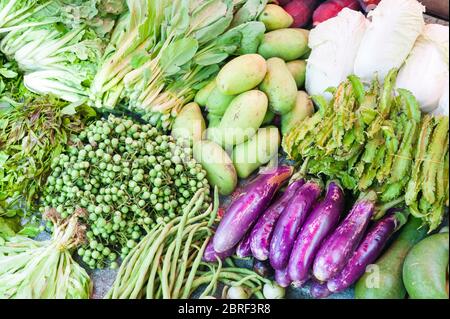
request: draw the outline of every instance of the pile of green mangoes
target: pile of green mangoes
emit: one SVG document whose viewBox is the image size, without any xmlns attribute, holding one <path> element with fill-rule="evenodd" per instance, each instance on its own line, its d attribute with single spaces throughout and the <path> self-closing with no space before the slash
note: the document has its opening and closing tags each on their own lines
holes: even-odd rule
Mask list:
<svg viewBox="0 0 450 319">
<path fill-rule="evenodd" d="M 187 138 L 194 144 L 193 151 L 194 158 L 201 163 L 208 174 L 208 180 L 213 186 L 217 186 L 222 195 L 231 195 L 237 184 L 238 178 L 247 178 L 260 167 L 270 162 L 278 153 L 281 138 L 279 128 L 273 125 L 276 117 L 280 117 L 281 134 L 285 134 L 305 118 L 313 113 L 314 108 L 309 96 L 303 91 L 299 91 L 304 87 L 306 64 L 305 59 L 309 54 L 307 29 L 283 28 L 266 33 L 261 43 L 257 54 L 248 54 L 237 57 L 225 64 L 216 77 L 199 90 L 193 103 L 186 105 L 178 115 L 174 122 L 172 134 L 175 138 Z M 202 114 L 202 108 L 207 117 L 207 126 Z"/>
</svg>

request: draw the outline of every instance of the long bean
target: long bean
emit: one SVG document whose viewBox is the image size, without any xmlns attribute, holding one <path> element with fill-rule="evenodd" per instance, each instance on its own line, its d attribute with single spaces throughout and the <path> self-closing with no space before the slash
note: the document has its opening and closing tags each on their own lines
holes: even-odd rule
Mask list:
<svg viewBox="0 0 450 319">
<path fill-rule="evenodd" d="M 186 225 L 189 214 L 188 210 L 183 216 L 178 227 L 177 235 L 175 241 L 176 244 L 173 258 L 176 262 L 178 260 L 181 248 L 182 240 L 184 229 Z M 194 214 L 199 210 L 203 203 L 204 193 L 200 194 L 200 199 L 196 202 L 194 207 L 191 212 L 191 214 Z M 173 282 L 175 278 L 176 274 L 176 269 L 177 263 L 173 261 L 171 266 L 170 273 L 170 282 Z"/>
<path fill-rule="evenodd" d="M 162 255 L 164 247 L 165 246 L 161 245 L 158 250 L 153 261 L 152 267 L 151 268 L 149 277 L 147 282 L 146 293 L 146 298 L 149 299 L 153 299 L 154 297 L 154 289 L 156 280 L 155 278 L 157 271 L 160 259 Z"/>
<path fill-rule="evenodd" d="M 199 225 L 193 229 L 189 234 L 188 239 L 186 240 L 180 268 L 180 272 L 176 275 L 180 278 L 184 278 L 186 270 L 188 266 L 188 261 L 191 243 L 195 234 L 203 225 Z M 172 295 L 173 299 L 177 299 L 182 285 L 182 281 L 177 280 L 174 285 Z"/>
<path fill-rule="evenodd" d="M 182 295 L 182 299 L 185 299 L 189 297 L 191 293 L 193 284 L 198 268 L 201 263 L 202 258 L 205 250 L 210 239 L 210 237 L 204 241 L 204 242 L 198 254 L 196 259 L 194 261 L 189 274 L 186 282 L 184 285 L 184 290 Z M 178 280 L 182 280 L 180 277 Z"/>
</svg>

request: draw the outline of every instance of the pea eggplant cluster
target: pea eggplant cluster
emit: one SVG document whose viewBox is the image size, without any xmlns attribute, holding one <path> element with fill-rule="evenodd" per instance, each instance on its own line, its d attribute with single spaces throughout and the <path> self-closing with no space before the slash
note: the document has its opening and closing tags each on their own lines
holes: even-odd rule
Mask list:
<svg viewBox="0 0 450 319">
<path fill-rule="evenodd" d="M 348 214 L 344 215 L 345 199 L 344 191 L 337 181 L 327 182 L 325 194 L 322 181 L 315 179 L 307 180 L 293 176 L 283 192 L 278 191 L 292 175 L 293 169 L 287 166 L 282 166 L 263 173 L 253 180 L 231 204 L 218 226 L 215 234 L 204 255 L 206 261 L 214 262 L 217 257 L 225 258 L 236 253 L 240 257 L 252 256 L 259 261 L 268 261 L 275 270 L 275 279 L 280 286 L 286 287 L 291 284 L 298 287 L 311 280 L 315 282 L 311 293 L 323 298 L 333 292 L 339 292 L 349 287 L 364 274 L 366 267 L 377 259 L 391 235 L 407 221 L 407 213 L 401 209 L 397 209 L 388 214 L 382 219 L 370 224 L 376 210 L 376 192 L 370 192 L 360 196 Z"/>
<path fill-rule="evenodd" d="M 128 119 L 111 116 L 107 119 L 99 120 L 91 124 L 72 141 L 72 145 L 52 162 L 52 172 L 48 179 L 43 198 L 45 209 L 54 208 L 65 218 L 71 215 L 76 207 L 84 208 L 88 213 L 87 221 L 89 228 L 86 234 L 88 243 L 79 249 L 78 254 L 90 268 L 102 268 L 109 264 L 111 268 L 118 268 L 116 261 L 120 255 L 123 259 L 147 233 L 146 229 L 151 228 L 162 222 L 168 222 L 177 216 L 188 203 L 197 190 L 205 188 L 208 193 L 204 203 L 206 209 L 211 200 L 209 195 L 210 187 L 202 166 L 193 159 L 191 148 L 177 143 L 169 136 L 161 134 L 158 130 L 150 125 L 142 125 Z"/>
</svg>

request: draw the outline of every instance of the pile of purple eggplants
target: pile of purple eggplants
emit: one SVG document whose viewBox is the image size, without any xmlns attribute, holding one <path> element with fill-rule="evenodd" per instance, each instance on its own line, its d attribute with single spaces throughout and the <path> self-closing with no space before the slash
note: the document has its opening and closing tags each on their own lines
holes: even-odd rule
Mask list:
<svg viewBox="0 0 450 319">
<path fill-rule="evenodd" d="M 208 262 L 216 262 L 217 258 L 224 259 L 235 254 L 241 258 L 254 256 L 256 269 L 265 274 L 272 273 L 263 266 L 269 263 L 275 272 L 274 276 L 277 283 L 284 288 L 290 285 L 298 287 L 311 280 L 311 294 L 318 299 L 346 289 L 354 283 L 364 274 L 366 267 L 378 258 L 392 234 L 400 228 L 407 220 L 407 212 L 403 209 L 394 210 L 383 218 L 375 222 L 370 223 L 375 212 L 377 196 L 375 192 L 370 192 L 360 196 L 348 214 L 344 214 L 345 194 L 338 182 L 330 180 L 325 187 L 320 179 L 307 179 L 292 177 L 293 168 L 289 166 L 281 166 L 262 173 L 247 185 L 237 198 L 232 202 L 219 224 L 202 258 Z M 279 191 L 287 183 L 284 192 Z"/>
</svg>

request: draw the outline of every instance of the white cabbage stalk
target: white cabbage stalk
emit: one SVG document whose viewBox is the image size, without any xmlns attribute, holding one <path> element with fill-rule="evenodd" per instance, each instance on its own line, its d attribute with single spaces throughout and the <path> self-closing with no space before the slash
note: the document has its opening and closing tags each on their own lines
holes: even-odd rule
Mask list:
<svg viewBox="0 0 450 319">
<path fill-rule="evenodd" d="M 306 90 L 311 95 L 323 94 L 326 89 L 330 87 L 336 87 L 350 75 L 353 71 L 354 63 L 358 49 L 368 24 L 367 19 L 359 12 L 351 10 L 346 8 L 339 13 L 337 17 L 328 20 L 320 24 L 310 32 L 309 39 L 309 45 L 312 51 L 308 60 L 306 75 Z M 330 94 L 327 98 L 331 98 Z"/>
<path fill-rule="evenodd" d="M 406 89 L 412 92 L 420 104 L 422 112 L 430 112 L 438 107 L 440 99 L 444 92 L 449 74 L 449 27 L 435 24 L 428 24 L 423 33 L 416 42 L 405 64 L 400 70 L 397 80 L 397 87 Z"/>
<path fill-rule="evenodd" d="M 447 74 L 447 79 L 446 79 L 444 92 L 439 101 L 439 105 L 438 106 L 432 113 L 435 115 L 442 115 L 449 116 L 449 79 Z"/>
<path fill-rule="evenodd" d="M 370 12 L 369 17 L 373 18 L 363 38 L 356 58 L 354 70 L 356 75 L 360 77 L 363 81 L 370 82 L 377 73 L 381 82 L 392 68 L 400 68 L 411 51 L 417 38 L 422 32 L 425 25 L 423 15 L 425 7 L 416 0 L 382 0 L 379 4 L 376 9 Z"/>
<path fill-rule="evenodd" d="M 84 99 L 88 99 L 88 94 L 87 89 L 80 84 L 84 80 L 76 77 L 80 75 L 64 70 L 54 70 L 42 70 L 29 73 L 24 76 L 24 84 L 27 89 L 37 94 L 46 95 L 53 95 L 66 101 L 71 102 L 80 102 Z"/>
</svg>

